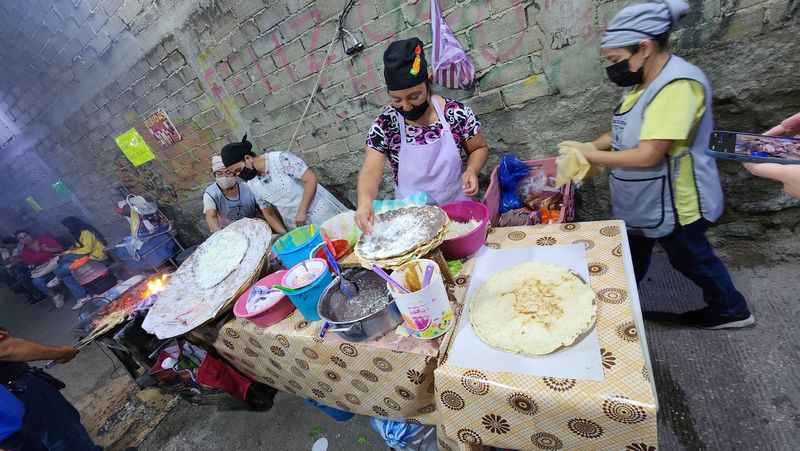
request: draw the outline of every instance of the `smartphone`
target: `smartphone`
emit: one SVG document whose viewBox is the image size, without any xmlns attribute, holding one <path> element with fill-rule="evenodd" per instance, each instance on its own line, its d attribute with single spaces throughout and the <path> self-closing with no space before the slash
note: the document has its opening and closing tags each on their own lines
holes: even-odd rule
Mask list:
<svg viewBox="0 0 800 451">
<path fill-rule="evenodd" d="M 800 138 L 769 136 L 737 132 L 723 131 L 713 131 L 710 138 L 709 148 L 706 153 L 716 158 L 750 162 L 761 163 L 800 164 Z"/>
</svg>

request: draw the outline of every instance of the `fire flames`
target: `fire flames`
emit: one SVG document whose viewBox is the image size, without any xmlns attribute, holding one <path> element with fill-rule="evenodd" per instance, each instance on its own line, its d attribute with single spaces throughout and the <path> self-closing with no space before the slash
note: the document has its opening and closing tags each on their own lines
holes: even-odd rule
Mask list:
<svg viewBox="0 0 800 451">
<path fill-rule="evenodd" d="M 163 275 L 153 277 L 148 281 L 146 290 L 142 293 L 142 299 L 145 299 L 153 295 L 155 295 L 165 290 L 168 277 L 166 274 L 161 274 Z"/>
</svg>

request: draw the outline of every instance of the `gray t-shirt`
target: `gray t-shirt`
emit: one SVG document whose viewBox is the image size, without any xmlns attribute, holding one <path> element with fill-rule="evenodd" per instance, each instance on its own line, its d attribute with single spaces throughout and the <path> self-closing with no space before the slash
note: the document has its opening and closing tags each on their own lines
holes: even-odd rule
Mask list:
<svg viewBox="0 0 800 451">
<path fill-rule="evenodd" d="M 260 216 L 260 210 L 255 197 L 252 192 L 246 184 L 237 182 L 239 190 L 239 194 L 237 198 L 230 198 L 226 197 L 219 186 L 215 183 L 208 186 L 205 191 L 203 196 L 204 202 L 204 213 L 212 209 L 217 211 L 220 217 L 220 226 L 223 227 L 230 223 L 243 218 L 255 218 Z"/>
</svg>

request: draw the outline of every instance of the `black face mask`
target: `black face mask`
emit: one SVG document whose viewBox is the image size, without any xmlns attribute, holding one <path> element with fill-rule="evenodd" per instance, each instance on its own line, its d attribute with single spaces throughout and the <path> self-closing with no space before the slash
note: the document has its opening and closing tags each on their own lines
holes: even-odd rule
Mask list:
<svg viewBox="0 0 800 451">
<path fill-rule="evenodd" d="M 643 80 L 643 68 L 641 68 L 635 72 L 630 71 L 629 60 L 626 59 L 606 67 L 606 71 L 609 79 L 618 86 L 627 87 L 641 84 Z"/>
<path fill-rule="evenodd" d="M 245 164 L 245 167 L 239 172 L 238 177 L 245 181 L 247 181 L 251 180 L 257 176 L 258 174 L 256 170 L 254 168 L 248 167 Z"/>
<path fill-rule="evenodd" d="M 401 108 L 397 108 L 398 112 L 406 119 L 413 121 L 420 119 L 425 113 L 428 109 L 429 103 L 426 99 L 426 101 L 419 105 L 414 105 L 410 111 L 405 111 Z"/>
</svg>

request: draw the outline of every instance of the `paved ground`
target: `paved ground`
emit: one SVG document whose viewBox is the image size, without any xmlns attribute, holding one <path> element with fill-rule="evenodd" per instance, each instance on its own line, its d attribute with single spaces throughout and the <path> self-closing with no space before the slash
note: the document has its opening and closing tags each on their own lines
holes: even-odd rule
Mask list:
<svg viewBox="0 0 800 451">
<path fill-rule="evenodd" d="M 735 269 L 733 273 L 736 284 L 748 298 L 759 323 L 755 328 L 736 331 L 700 331 L 646 321 L 646 328 L 660 402 L 659 435 L 662 450 L 800 450 L 800 348 L 798 344 L 800 309 L 800 263 L 770 267 Z M 330 440 L 330 451 L 369 451 L 386 449 L 369 427 L 366 418 L 357 418 L 349 423 L 338 424 L 297 398 L 280 393 L 271 412 L 259 413 L 180 403 L 139 448 L 144 451 L 193 450 L 310 450 L 315 438 L 321 434 Z M 78 320 L 70 310 L 52 311 L 46 305 L 28 306 L 7 291 L 0 291 L 0 321 L 16 334 L 55 344 L 69 344 L 75 339 L 69 330 Z M 671 270 L 662 256 L 656 259 L 647 279 L 641 286 L 643 309 L 677 312 L 702 306 L 700 292 Z M 103 353 L 93 347 L 82 352 L 72 364 L 54 368 L 53 373 L 68 383 L 67 396 L 74 400 L 100 385 L 111 375 L 121 373 Z"/>
</svg>

